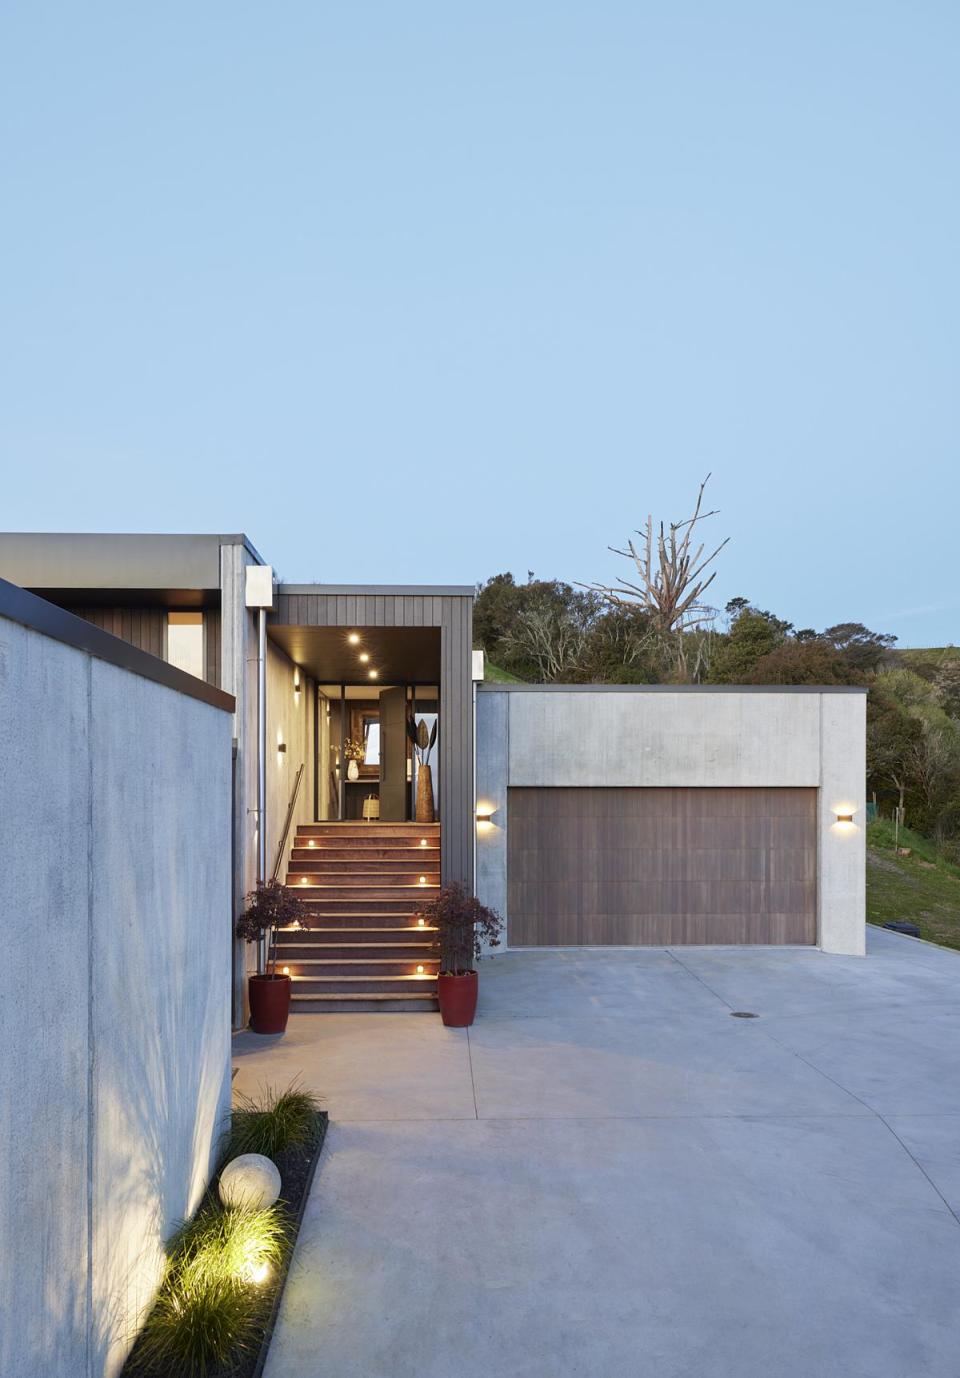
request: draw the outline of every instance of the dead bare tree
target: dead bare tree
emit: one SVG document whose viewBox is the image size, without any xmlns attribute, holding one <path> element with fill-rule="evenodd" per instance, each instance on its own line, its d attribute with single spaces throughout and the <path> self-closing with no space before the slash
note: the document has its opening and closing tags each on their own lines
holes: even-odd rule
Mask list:
<svg viewBox="0 0 960 1378">
<path fill-rule="evenodd" d="M 710 478 L 709 473 L 700 485 L 692 516 L 682 521 L 660 524 L 655 533 L 653 518 L 649 516 L 644 530 L 635 532 L 642 540 L 640 549 L 631 538 L 625 550 L 609 546 L 612 552 L 632 560 L 639 576 L 639 584 L 622 579 L 612 586 L 596 584 L 588 586 L 616 606 L 640 607 L 650 620 L 651 632 L 667 640 L 696 629 L 713 619 L 716 611 L 703 603 L 702 596 L 715 577 L 715 570 L 705 577 L 704 573 L 730 539 L 726 538 L 708 555 L 704 556 L 705 544 L 701 543 L 694 548 L 698 524 L 717 514 L 717 510 L 702 512 L 704 491 Z"/>
</svg>

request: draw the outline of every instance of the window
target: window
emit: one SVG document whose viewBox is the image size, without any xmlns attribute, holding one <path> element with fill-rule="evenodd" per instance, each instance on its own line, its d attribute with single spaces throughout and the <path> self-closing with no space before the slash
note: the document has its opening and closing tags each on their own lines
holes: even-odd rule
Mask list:
<svg viewBox="0 0 960 1378">
<path fill-rule="evenodd" d="M 364 716 L 363 721 L 364 745 L 364 765 L 379 767 L 380 763 L 380 727 L 379 718 Z"/>
<path fill-rule="evenodd" d="M 200 679 L 204 678 L 204 633 L 202 612 L 171 612 L 167 615 L 167 651 L 166 658 L 169 663 Z"/>
</svg>

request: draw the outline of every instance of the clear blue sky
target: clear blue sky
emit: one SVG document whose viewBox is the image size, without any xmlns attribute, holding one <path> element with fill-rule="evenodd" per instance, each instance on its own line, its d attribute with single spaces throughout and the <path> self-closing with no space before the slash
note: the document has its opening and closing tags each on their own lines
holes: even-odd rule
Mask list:
<svg viewBox="0 0 960 1378">
<path fill-rule="evenodd" d="M 7 3 L 0 21 L 0 379 L 0 529 L 245 530 L 287 580 L 469 582 L 504 569 L 584 580 L 613 576 L 617 562 L 605 551 L 653 512 L 678 516 L 710 469 L 716 536 L 731 535 L 714 591 L 719 602 L 741 593 L 804 626 L 858 618 L 913 645 L 960 640 L 957 546 L 960 293 L 960 7 L 953 1 L 757 3 L 529 3 L 45 4 Z"/>
</svg>

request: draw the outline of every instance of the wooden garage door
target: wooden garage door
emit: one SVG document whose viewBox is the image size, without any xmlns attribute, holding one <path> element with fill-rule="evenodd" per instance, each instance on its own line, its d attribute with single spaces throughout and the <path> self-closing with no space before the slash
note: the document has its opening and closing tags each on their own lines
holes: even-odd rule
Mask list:
<svg viewBox="0 0 960 1378">
<path fill-rule="evenodd" d="M 510 945 L 653 945 L 816 942 L 816 793 L 815 789 L 563 788 L 511 788 L 508 796 L 508 912 Z"/>
</svg>

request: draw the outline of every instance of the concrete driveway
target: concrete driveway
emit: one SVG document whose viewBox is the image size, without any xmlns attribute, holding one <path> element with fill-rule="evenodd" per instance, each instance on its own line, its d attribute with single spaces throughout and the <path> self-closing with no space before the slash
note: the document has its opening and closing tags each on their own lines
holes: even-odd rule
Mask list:
<svg viewBox="0 0 960 1378">
<path fill-rule="evenodd" d="M 483 965 L 481 1015 L 468 1034 L 421 1015 L 296 1016 L 282 1041 L 243 1035 L 237 1040 L 238 1086 L 282 1085 L 297 1076 L 324 1095 L 333 1123 L 305 1218 L 265 1378 L 774 1378 L 956 1378 L 960 1364 L 960 955 L 871 929 L 867 959 L 829 957 L 810 950 L 702 949 L 507 953 Z"/>
</svg>

